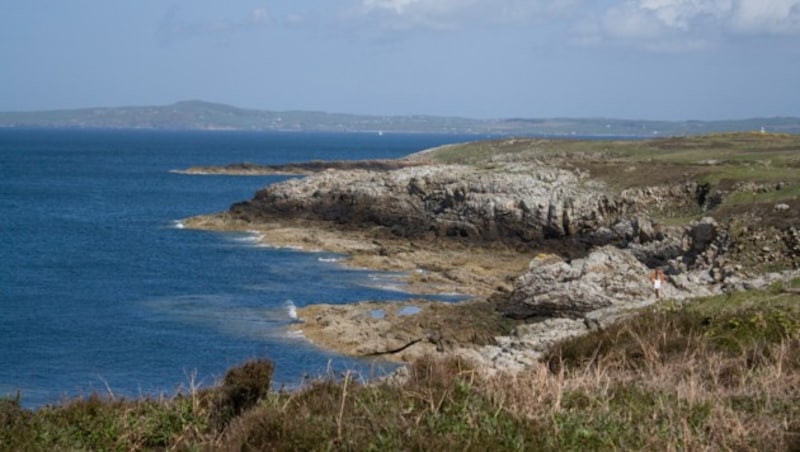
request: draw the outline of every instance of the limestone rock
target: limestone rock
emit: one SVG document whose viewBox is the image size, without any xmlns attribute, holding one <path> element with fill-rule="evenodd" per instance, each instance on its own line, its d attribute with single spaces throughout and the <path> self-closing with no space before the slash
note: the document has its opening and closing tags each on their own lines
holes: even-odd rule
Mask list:
<svg viewBox="0 0 800 452">
<path fill-rule="evenodd" d="M 650 270 L 637 260 L 630 252 L 611 246 L 605 246 L 595 250 L 584 259 L 578 259 L 568 262 L 562 260 L 554 261 L 552 256 L 539 256 L 533 259 L 528 271 L 516 280 L 513 291 L 507 300 L 501 304 L 501 309 L 505 314 L 515 318 L 556 317 L 566 317 L 577 318 L 588 312 L 613 306 L 620 306 L 643 299 L 651 298 L 653 294 L 648 277 Z"/>
<path fill-rule="evenodd" d="M 253 200 L 233 205 L 229 212 L 235 218 L 248 221 L 278 217 L 310 218 L 326 220 L 354 226 L 375 225 L 387 227 L 399 236 L 413 237 L 426 235 L 464 237 L 472 240 L 534 242 L 544 239 L 589 234 L 599 227 L 611 224 L 628 208 L 626 204 L 608 196 L 601 186 L 582 181 L 579 174 L 562 169 L 539 167 L 526 172 L 512 166 L 505 171 L 483 171 L 460 165 L 429 165 L 403 168 L 386 172 L 350 171 L 329 171 L 272 185 L 258 192 Z"/>
</svg>

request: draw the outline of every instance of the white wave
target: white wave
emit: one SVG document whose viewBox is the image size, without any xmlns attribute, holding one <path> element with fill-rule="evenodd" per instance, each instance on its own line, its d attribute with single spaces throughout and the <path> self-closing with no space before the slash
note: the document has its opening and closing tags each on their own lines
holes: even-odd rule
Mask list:
<svg viewBox="0 0 800 452">
<path fill-rule="evenodd" d="M 387 291 L 404 293 L 408 293 L 408 286 L 402 279 L 405 274 L 399 273 L 394 273 L 386 272 L 388 273 L 374 274 L 369 274 L 368 277 L 369 282 L 361 285 L 368 287 Z"/>
<path fill-rule="evenodd" d="M 286 337 L 290 338 L 305 339 L 305 336 L 303 332 L 299 330 L 291 330 L 287 332 Z"/>
<path fill-rule="evenodd" d="M 287 245 L 277 245 L 263 240 L 263 235 L 259 237 L 259 241 L 258 246 L 264 248 L 278 250 L 303 251 L 301 252 L 315 252 L 315 250 L 307 250 L 301 246 Z"/>
<path fill-rule="evenodd" d="M 260 232 L 253 230 L 248 230 L 244 232 L 244 234 L 239 236 L 232 239 L 233 241 L 240 242 L 258 244 L 262 241 L 263 236 Z"/>
<path fill-rule="evenodd" d="M 325 263 L 334 263 L 339 261 L 341 259 L 337 258 L 329 258 L 319 257 L 316 259 L 320 262 Z"/>
<path fill-rule="evenodd" d="M 389 292 L 404 293 L 402 294 L 410 293 L 406 285 L 400 284 L 378 283 L 371 283 L 369 284 L 362 284 L 362 286 L 370 288 L 375 289 L 381 290 Z"/>
<path fill-rule="evenodd" d="M 249 235 L 247 236 L 234 238 L 233 240 L 239 242 L 245 242 L 249 243 L 258 242 L 259 240 L 259 236 L 255 235 Z"/>
<path fill-rule="evenodd" d="M 179 220 L 175 220 L 172 222 L 172 226 L 177 229 L 183 229 L 185 228 L 185 224 L 181 221 Z"/>
<path fill-rule="evenodd" d="M 295 304 L 294 304 L 292 300 L 287 300 L 285 303 L 287 313 L 290 319 L 294 321 L 298 321 L 298 317 Z"/>
</svg>

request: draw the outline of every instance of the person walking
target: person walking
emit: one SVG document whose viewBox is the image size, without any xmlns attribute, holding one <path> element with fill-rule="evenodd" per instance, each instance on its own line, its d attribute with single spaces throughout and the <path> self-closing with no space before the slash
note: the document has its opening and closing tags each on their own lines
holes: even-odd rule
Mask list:
<svg viewBox="0 0 800 452">
<path fill-rule="evenodd" d="M 650 280 L 653 285 L 654 292 L 657 299 L 661 299 L 661 294 L 662 286 L 666 279 L 665 275 L 663 271 L 660 267 L 658 267 L 652 271 L 650 275 Z"/>
</svg>

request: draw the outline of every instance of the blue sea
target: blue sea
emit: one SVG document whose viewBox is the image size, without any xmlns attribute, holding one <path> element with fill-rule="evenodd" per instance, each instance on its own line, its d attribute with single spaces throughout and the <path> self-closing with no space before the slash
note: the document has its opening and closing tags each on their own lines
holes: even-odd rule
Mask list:
<svg viewBox="0 0 800 452">
<path fill-rule="evenodd" d="M 226 210 L 232 203 L 251 198 L 256 190 L 286 177 L 191 176 L 169 172 L 197 165 L 221 165 L 239 162 L 271 164 L 312 160 L 394 158 L 442 144 L 473 139 L 465 136 L 406 134 L 348 134 L 0 129 L 0 396 L 20 394 L 23 406 L 36 407 L 95 392 L 122 397 L 170 395 L 193 382 L 207 386 L 216 383 L 229 368 L 252 358 L 268 358 L 276 365 L 273 387 L 297 387 L 306 378 L 353 369 L 365 377 L 376 376 L 393 368 L 386 362 L 346 358 L 321 350 L 288 332 L 291 308 L 316 303 L 350 303 L 362 300 L 403 300 L 409 295 L 389 289 L 392 275 L 349 269 L 336 263 L 337 256 L 258 246 L 251 234 L 219 233 L 181 229 L 178 221 L 189 216 Z"/>
</svg>

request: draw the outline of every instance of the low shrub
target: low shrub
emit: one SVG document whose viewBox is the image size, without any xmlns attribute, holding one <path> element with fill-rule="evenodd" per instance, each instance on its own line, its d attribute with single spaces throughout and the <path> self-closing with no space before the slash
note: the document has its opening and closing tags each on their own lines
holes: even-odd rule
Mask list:
<svg viewBox="0 0 800 452">
<path fill-rule="evenodd" d="M 248 361 L 241 366 L 230 369 L 226 374 L 220 387 L 215 389 L 215 399 L 211 410 L 214 424 L 218 430 L 224 428 L 231 420 L 254 406 L 261 399 L 266 397 L 270 393 L 272 375 L 274 370 L 272 362 L 264 359 Z"/>
</svg>

